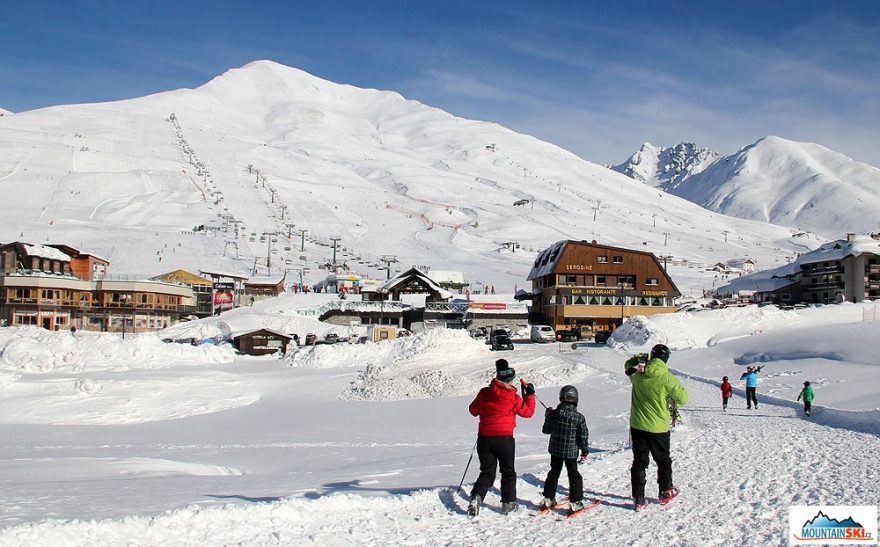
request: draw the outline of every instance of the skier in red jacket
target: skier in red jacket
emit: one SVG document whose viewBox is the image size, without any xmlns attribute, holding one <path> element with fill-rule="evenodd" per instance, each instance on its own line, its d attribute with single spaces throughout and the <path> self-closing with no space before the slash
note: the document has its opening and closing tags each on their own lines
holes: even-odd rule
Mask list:
<svg viewBox="0 0 880 547">
<path fill-rule="evenodd" d="M 535 409 L 535 390 L 534 385 L 521 380 L 522 398 L 513 384 L 516 374 L 505 359 L 497 359 L 496 364 L 496 376 L 487 387 L 482 388 L 469 407 L 470 414 L 480 419 L 477 446 L 477 451 L 480 463 L 480 474 L 471 491 L 471 499 L 467 513 L 472 516 L 478 515 L 480 506 L 490 487 L 494 484 L 497 466 L 501 469 L 501 489 L 502 513 L 507 514 L 517 510 L 516 495 L 515 446 L 513 431 L 516 425 L 516 416 L 528 418 L 533 416 Z"/>
<path fill-rule="evenodd" d="M 723 409 L 726 413 L 728 402 L 732 395 L 732 387 L 728 380 L 728 376 L 724 376 L 722 383 L 720 387 L 722 396 Z"/>
</svg>

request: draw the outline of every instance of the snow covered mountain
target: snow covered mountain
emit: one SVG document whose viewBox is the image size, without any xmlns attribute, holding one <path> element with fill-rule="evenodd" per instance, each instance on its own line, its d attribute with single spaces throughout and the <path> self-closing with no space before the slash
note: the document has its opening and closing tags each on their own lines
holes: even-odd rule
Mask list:
<svg viewBox="0 0 880 547">
<path fill-rule="evenodd" d="M 711 154 L 687 153 L 696 150 L 692 145 L 679 145 L 673 149 L 657 148 L 647 144 L 629 160 L 613 169 L 656 186 L 715 211 L 742 218 L 764 221 L 783 226 L 807 230 L 833 239 L 847 232 L 866 232 L 877 228 L 876 212 L 880 206 L 880 169 L 854 160 L 817 144 L 796 142 L 769 135 L 729 156 L 711 159 Z M 669 159 L 670 151 L 682 148 L 679 152 Z"/>
<path fill-rule="evenodd" d="M 0 118 L 0 186 L 6 198 L 0 206 L 0 241 L 64 242 L 111 259 L 111 273 L 157 274 L 174 269 L 220 268 L 245 273 L 279 273 L 292 268 L 320 277 L 317 265 L 332 260 L 331 238 L 340 239 L 337 260 L 368 275 L 385 277 L 378 257 L 395 254 L 401 266 L 418 265 L 464 272 L 467 278 L 510 288 L 523 282 L 537 251 L 562 238 L 582 239 L 643 249 L 709 264 L 747 255 L 767 266 L 784 262 L 785 254 L 817 243 L 791 239 L 791 230 L 720 215 L 589 162 L 555 146 L 490 123 L 462 119 L 392 93 L 336 84 L 270 61 L 257 61 L 219 76 L 203 86 L 110 103 L 58 106 Z"/>
<path fill-rule="evenodd" d="M 699 148 L 693 143 L 682 143 L 670 148 L 658 147 L 646 142 L 626 162 L 612 167 L 613 170 L 650 185 L 671 191 L 688 178 L 701 172 L 720 156 L 709 148 Z"/>
<path fill-rule="evenodd" d="M 6 110 L 2 108 L 0 108 L 0 116 L 10 115 L 14 114 L 10 111 Z"/>
</svg>

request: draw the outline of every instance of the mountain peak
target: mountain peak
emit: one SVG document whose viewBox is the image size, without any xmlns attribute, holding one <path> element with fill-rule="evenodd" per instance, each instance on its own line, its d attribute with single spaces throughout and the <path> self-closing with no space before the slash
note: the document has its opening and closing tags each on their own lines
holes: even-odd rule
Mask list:
<svg viewBox="0 0 880 547">
<path fill-rule="evenodd" d="M 699 148 L 696 144 L 689 142 L 683 142 L 670 148 L 658 147 L 646 141 L 636 153 L 625 162 L 612 168 L 612 169 L 642 182 L 668 190 L 677 186 L 687 178 L 702 171 L 717 158 L 718 154 L 707 148 Z"/>
</svg>

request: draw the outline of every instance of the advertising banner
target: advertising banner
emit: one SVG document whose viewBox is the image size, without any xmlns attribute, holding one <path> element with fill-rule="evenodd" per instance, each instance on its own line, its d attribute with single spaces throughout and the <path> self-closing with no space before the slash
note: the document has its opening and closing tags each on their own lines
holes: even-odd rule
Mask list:
<svg viewBox="0 0 880 547">
<path fill-rule="evenodd" d="M 234 283 L 226 282 L 215 282 L 213 285 L 213 314 L 218 315 L 222 312 L 232 309 L 234 306 L 234 298 L 233 294 L 234 288 Z"/>
</svg>

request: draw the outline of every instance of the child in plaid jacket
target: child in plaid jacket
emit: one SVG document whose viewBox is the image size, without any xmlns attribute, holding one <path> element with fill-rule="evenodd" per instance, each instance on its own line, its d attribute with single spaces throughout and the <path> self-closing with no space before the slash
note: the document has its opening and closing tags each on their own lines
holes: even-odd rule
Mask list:
<svg viewBox="0 0 880 547">
<path fill-rule="evenodd" d="M 549 508 L 556 505 L 555 495 L 562 466 L 566 467 L 569 480 L 569 495 L 571 511 L 573 512 L 583 508 L 583 481 L 578 469 L 578 455 L 581 461 L 585 461 L 588 454 L 588 430 L 584 416 L 577 411 L 578 393 L 574 386 L 564 386 L 560 392 L 560 404 L 556 409 L 547 408 L 542 432 L 550 435 L 548 450 L 551 456 L 551 467 L 545 482 L 543 508 Z"/>
</svg>

